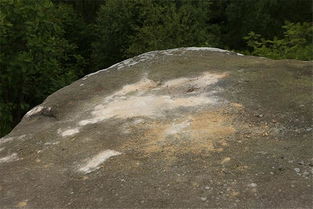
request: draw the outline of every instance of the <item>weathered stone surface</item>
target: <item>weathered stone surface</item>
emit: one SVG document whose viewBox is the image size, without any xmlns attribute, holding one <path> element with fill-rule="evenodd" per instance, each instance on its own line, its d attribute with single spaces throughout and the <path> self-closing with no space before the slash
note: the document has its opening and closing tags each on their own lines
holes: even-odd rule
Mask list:
<svg viewBox="0 0 313 209">
<path fill-rule="evenodd" d="M 206 48 L 185 48 L 164 51 L 150 52 L 117 64 L 109 68 L 87 76 L 56 92 L 50 96 L 39 106 L 30 111 L 10 134 L 0 140 L 0 208 L 7 208 L 207 208 L 312 208 L 312 174 L 313 170 L 312 145 L 312 62 L 304 62 L 293 60 L 276 61 L 259 57 L 242 56 L 238 54 L 218 49 Z"/>
</svg>

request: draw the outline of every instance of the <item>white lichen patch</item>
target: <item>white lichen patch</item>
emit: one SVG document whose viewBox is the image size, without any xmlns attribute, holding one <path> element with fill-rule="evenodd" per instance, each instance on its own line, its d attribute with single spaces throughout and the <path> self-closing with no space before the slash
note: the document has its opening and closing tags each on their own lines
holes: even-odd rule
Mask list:
<svg viewBox="0 0 313 209">
<path fill-rule="evenodd" d="M 18 135 L 17 139 L 20 140 L 25 138 L 27 136 L 24 134 L 19 136 Z"/>
<path fill-rule="evenodd" d="M 188 78 L 190 79 L 186 78 L 177 78 L 179 79 L 175 79 L 167 81 L 162 85 L 162 87 L 171 88 L 175 88 L 180 87 L 186 84 L 186 83 L 191 81 L 193 79 Z"/>
<path fill-rule="evenodd" d="M 168 111 L 184 107 L 192 107 L 211 104 L 215 104 L 219 101 L 211 94 L 214 94 L 215 90 L 208 91 L 206 88 L 211 85 L 216 83 L 221 78 L 225 77 L 227 74 L 217 74 L 205 73 L 200 76 L 192 78 L 180 78 L 167 81 L 161 85 L 145 77 L 141 80 L 133 84 L 126 85 L 120 90 L 105 98 L 102 103 L 96 104 L 91 112 L 91 117 L 80 121 L 77 125 L 84 126 L 88 124 L 94 124 L 112 118 L 124 119 L 138 117 L 147 117 L 154 118 L 162 116 Z M 183 91 L 189 91 L 189 88 L 194 88 L 197 95 L 190 94 Z M 169 89 L 173 89 L 177 92 L 172 96 L 168 94 Z M 151 91 L 156 92 L 156 94 L 152 94 Z M 158 91 L 152 91 L 156 89 Z"/>
<path fill-rule="evenodd" d="M 188 121 L 184 121 L 180 123 L 174 123 L 168 128 L 164 131 L 164 135 L 167 136 L 171 135 L 175 135 L 183 132 L 183 130 L 190 126 L 190 122 Z"/>
<path fill-rule="evenodd" d="M 121 155 L 121 153 L 113 150 L 106 150 L 99 153 L 95 156 L 90 159 L 82 166 L 78 169 L 78 171 L 86 174 L 94 171 L 100 168 L 100 165 L 104 162 L 110 158 L 114 156 Z"/>
<path fill-rule="evenodd" d="M 25 134 L 23 135 L 11 137 L 6 137 L 0 138 L 0 145 L 11 141 L 16 140 L 14 139 L 21 140 L 23 139 L 27 136 Z"/>
<path fill-rule="evenodd" d="M 6 163 L 18 160 L 19 159 L 17 155 L 17 153 L 12 153 L 12 154 L 2 158 L 0 158 L 0 163 Z"/>
<path fill-rule="evenodd" d="M 239 53 L 235 53 L 230 51 L 217 48 L 209 47 L 189 47 L 185 48 L 185 50 L 194 51 L 204 51 L 219 52 L 228 54 L 233 53 L 239 56 L 244 56 L 244 55 Z"/>
<path fill-rule="evenodd" d="M 137 125 L 138 124 L 144 123 L 145 121 L 146 120 L 140 118 L 135 120 L 134 119 L 133 124 Z"/>
<path fill-rule="evenodd" d="M 54 142 L 47 142 L 43 145 L 48 145 L 46 146 L 52 145 L 56 145 L 60 143 L 60 141 L 56 141 Z"/>
<path fill-rule="evenodd" d="M 143 62 L 147 62 L 153 60 L 157 55 L 162 56 L 169 56 L 176 55 L 180 56 L 184 54 L 185 52 L 190 51 L 204 51 L 219 52 L 229 54 L 231 53 L 231 51 L 210 47 L 188 47 L 186 48 L 177 48 L 173 49 L 161 50 L 153 51 L 142 54 L 136 57 L 130 58 L 121 62 L 115 64 L 105 69 L 100 70 L 96 72 L 87 75 L 81 80 L 85 80 L 89 77 L 97 74 L 102 72 L 106 72 L 112 69 L 114 69 L 118 70 L 136 65 Z M 237 53 L 233 53 L 239 56 L 243 56 L 244 55 Z"/>
<path fill-rule="evenodd" d="M 128 94 L 132 92 L 140 91 L 142 93 L 147 90 L 154 88 L 157 86 L 157 83 L 149 79 L 145 78 L 144 78 L 138 82 L 137 83 L 124 86 L 121 90 L 112 95 L 111 97 L 122 96 Z"/>
<path fill-rule="evenodd" d="M 81 126 L 97 123 L 111 118 L 115 118 L 124 119 L 136 117 L 149 117 L 153 118 L 164 115 L 163 113 L 168 110 L 172 110 L 181 107 L 191 107 L 206 104 L 212 104 L 216 102 L 215 98 L 211 98 L 204 96 L 196 96 L 177 98 L 172 98 L 171 96 L 159 95 L 148 95 L 144 96 L 130 96 L 125 99 L 116 99 L 109 103 L 96 107 L 92 113 L 92 118 L 85 120 L 80 121 L 79 124 Z"/>
<path fill-rule="evenodd" d="M 61 131 L 61 135 L 64 137 L 69 136 L 71 136 L 75 134 L 79 133 L 79 128 L 71 128 L 73 129 L 68 129 L 62 132 Z"/>
<path fill-rule="evenodd" d="M 29 111 L 25 114 L 25 117 L 29 117 L 36 114 L 40 112 L 44 109 L 44 107 L 40 105 L 39 105 L 35 107 Z"/>
<path fill-rule="evenodd" d="M 14 140 L 14 137 L 4 137 L 0 139 L 0 145 L 11 141 Z"/>
<path fill-rule="evenodd" d="M 217 48 L 209 47 L 188 47 L 186 48 L 185 49 L 185 50 L 194 51 L 208 51 L 217 52 L 221 52 L 226 53 L 224 52 L 229 52 L 229 51 Z"/>
<path fill-rule="evenodd" d="M 58 127 L 57 132 L 60 136 L 62 132 L 62 129 L 60 128 L 59 129 Z"/>
</svg>

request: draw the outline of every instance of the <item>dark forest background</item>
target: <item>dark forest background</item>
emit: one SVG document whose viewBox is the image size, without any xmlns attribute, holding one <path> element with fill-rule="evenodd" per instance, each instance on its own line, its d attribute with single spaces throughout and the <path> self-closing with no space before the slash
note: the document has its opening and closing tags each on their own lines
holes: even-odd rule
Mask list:
<svg viewBox="0 0 313 209">
<path fill-rule="evenodd" d="M 107 67 L 122 60 L 148 51 L 189 46 L 203 46 L 223 48 L 243 53 L 247 55 L 263 56 L 275 59 L 288 59 L 311 60 L 313 55 L 312 32 L 312 0 L 306 0 L 0 0 L 0 7 L 0 136 L 7 134 L 20 120 L 27 111 L 44 100 L 48 95 L 60 88 L 87 74 Z"/>
</svg>

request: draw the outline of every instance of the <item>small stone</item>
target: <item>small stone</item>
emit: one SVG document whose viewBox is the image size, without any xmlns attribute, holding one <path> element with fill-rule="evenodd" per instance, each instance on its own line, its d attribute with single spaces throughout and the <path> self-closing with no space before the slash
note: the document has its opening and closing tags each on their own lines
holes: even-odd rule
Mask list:
<svg viewBox="0 0 313 209">
<path fill-rule="evenodd" d="M 227 157 L 225 158 L 221 161 L 221 164 L 224 164 L 230 161 L 232 159 L 228 157 Z"/>
<path fill-rule="evenodd" d="M 206 201 L 208 199 L 205 197 L 201 197 L 202 202 L 203 201 Z"/>
<path fill-rule="evenodd" d="M 252 183 L 248 185 L 248 186 L 253 188 L 258 186 L 257 185 L 256 183 Z"/>
<path fill-rule="evenodd" d="M 298 162 L 299 165 L 303 165 L 306 164 L 302 161 Z"/>
<path fill-rule="evenodd" d="M 24 207 L 27 206 L 27 201 L 23 201 L 19 202 L 16 206 L 20 208 L 20 207 Z"/>
<path fill-rule="evenodd" d="M 261 135 L 266 136 L 270 135 L 266 132 L 265 132 Z"/>
<path fill-rule="evenodd" d="M 298 174 L 300 172 L 300 168 L 294 168 L 294 169 Z"/>
<path fill-rule="evenodd" d="M 301 130 L 300 129 L 295 129 L 295 133 L 299 133 L 297 134 L 301 133 Z"/>
<path fill-rule="evenodd" d="M 241 193 L 234 191 L 231 193 L 231 196 L 235 196 L 234 197 L 239 195 Z"/>
<path fill-rule="evenodd" d="M 208 190 L 211 188 L 208 186 L 206 186 L 205 189 Z"/>
</svg>

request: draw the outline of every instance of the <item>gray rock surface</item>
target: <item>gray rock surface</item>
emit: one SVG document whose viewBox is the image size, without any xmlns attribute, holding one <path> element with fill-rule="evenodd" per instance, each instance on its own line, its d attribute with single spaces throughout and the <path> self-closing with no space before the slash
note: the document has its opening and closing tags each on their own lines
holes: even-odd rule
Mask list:
<svg viewBox="0 0 313 209">
<path fill-rule="evenodd" d="M 11 133 L 0 140 L 0 208 L 268 208 L 312 208 L 312 179 L 313 167 L 312 142 L 312 62 L 289 60 L 274 61 L 266 58 L 245 56 L 220 49 L 191 47 L 146 53 L 124 61 L 104 70 L 88 75 L 51 95 L 40 105 L 29 111 Z"/>
</svg>

